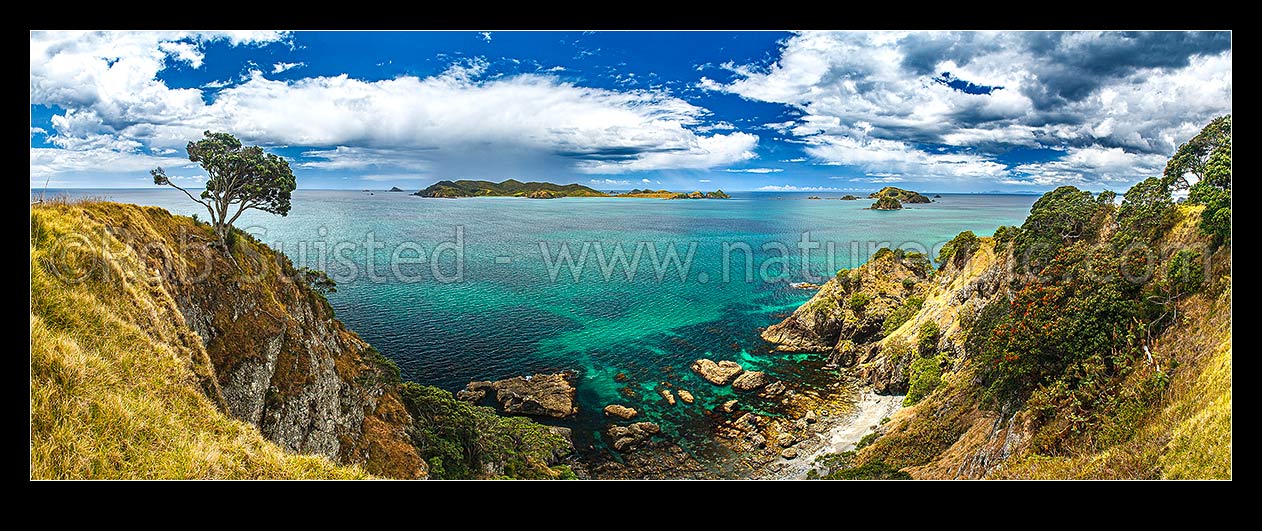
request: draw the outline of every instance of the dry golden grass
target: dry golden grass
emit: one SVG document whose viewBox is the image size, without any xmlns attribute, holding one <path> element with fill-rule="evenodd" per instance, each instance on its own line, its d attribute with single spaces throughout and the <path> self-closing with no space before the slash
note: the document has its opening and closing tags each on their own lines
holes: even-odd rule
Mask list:
<svg viewBox="0 0 1262 531">
<path fill-rule="evenodd" d="M 147 209 L 110 203 L 55 201 L 31 207 L 31 398 L 31 477 L 43 479 L 188 478 L 367 478 L 361 469 L 338 466 L 323 457 L 290 455 L 262 437 L 253 427 L 225 416 L 201 389 L 209 362 L 199 338 L 185 326 L 175 304 L 160 282 L 154 281 L 130 248 L 106 231 L 100 220 L 141 216 Z M 193 225 L 190 219 L 166 216 L 168 223 Z M 171 229 L 147 223 L 132 223 L 157 231 Z"/>
</svg>

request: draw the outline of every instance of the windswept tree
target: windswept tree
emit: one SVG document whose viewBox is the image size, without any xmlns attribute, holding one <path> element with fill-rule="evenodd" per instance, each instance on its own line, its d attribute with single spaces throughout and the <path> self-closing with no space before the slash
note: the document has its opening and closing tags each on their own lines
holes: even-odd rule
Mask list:
<svg viewBox="0 0 1262 531">
<path fill-rule="evenodd" d="M 205 189 L 197 196 L 172 182 L 161 166 L 150 171 L 155 185 L 167 185 L 184 192 L 189 198 L 205 207 L 210 215 L 210 222 L 221 241 L 226 241 L 234 223 L 244 211 L 254 209 L 286 217 L 291 207 L 291 192 L 296 188 L 296 181 L 287 161 L 281 157 L 267 153 L 257 146 L 243 147 L 241 142 L 231 134 L 206 131 L 202 140 L 187 143 L 189 160 L 200 164 L 207 174 Z"/>
<path fill-rule="evenodd" d="M 1225 150 L 1229 160 L 1232 131 L 1231 132 L 1231 115 L 1226 115 L 1215 119 L 1205 126 L 1196 136 L 1179 146 L 1175 154 L 1168 162 L 1163 174 L 1163 181 L 1170 189 L 1187 189 L 1190 185 L 1186 177 L 1191 174 L 1198 180 L 1205 180 L 1207 170 L 1212 170 L 1211 162 L 1215 154 Z"/>
</svg>

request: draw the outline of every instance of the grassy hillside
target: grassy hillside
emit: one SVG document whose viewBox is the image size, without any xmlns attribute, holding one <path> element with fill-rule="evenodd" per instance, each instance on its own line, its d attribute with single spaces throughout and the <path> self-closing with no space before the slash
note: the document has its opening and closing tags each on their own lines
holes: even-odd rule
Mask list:
<svg viewBox="0 0 1262 531">
<path fill-rule="evenodd" d="M 609 195 L 589 187 L 577 184 L 560 185 L 546 182 L 522 182 L 512 179 L 497 183 L 475 180 L 440 181 L 414 194 L 423 197 L 450 198 L 491 196 L 516 197 L 527 197 L 544 199 L 566 197 L 604 197 Z"/>
<path fill-rule="evenodd" d="M 541 425 L 455 400 L 448 391 L 399 381 L 398 368 L 336 319 L 326 299 L 308 284 L 308 273 L 295 269 L 287 258 L 241 232 L 231 238 L 231 258 L 217 247 L 209 226 L 159 208 L 90 201 L 33 205 L 31 213 L 31 474 L 39 478 L 363 478 L 370 475 L 397 478 L 567 478 L 574 474 L 555 461 L 570 450 L 567 439 Z"/>
<path fill-rule="evenodd" d="M 31 211 L 31 476 L 37 478 L 366 478 L 360 468 L 339 466 L 323 457 L 290 455 L 262 437 L 252 425 L 229 418 L 205 391 L 213 386 L 213 368 L 199 338 L 179 319 L 175 302 L 161 284 L 148 280 L 152 273 L 134 253 L 97 220 L 110 209 L 114 215 L 142 214 L 146 209 L 98 204 L 37 206 Z"/>
</svg>

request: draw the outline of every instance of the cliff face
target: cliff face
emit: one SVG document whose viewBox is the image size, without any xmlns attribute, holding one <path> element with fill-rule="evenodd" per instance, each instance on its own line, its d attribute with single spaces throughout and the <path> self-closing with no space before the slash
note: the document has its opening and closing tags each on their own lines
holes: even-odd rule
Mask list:
<svg viewBox="0 0 1262 531">
<path fill-rule="evenodd" d="M 174 328 L 182 343 L 174 351 L 186 368 L 186 375 L 175 380 L 195 385 L 214 409 L 255 427 L 263 436 L 290 453 L 323 456 L 337 463 L 359 465 L 369 473 L 402 478 L 421 478 L 428 470 L 408 434 L 413 422 L 397 393 L 398 373 L 377 352 L 334 318 L 331 307 L 300 278 L 287 258 L 241 234 L 235 242 L 231 258 L 211 246 L 213 238 L 207 227 L 157 208 L 101 203 L 41 206 L 32 211 L 33 238 L 31 255 L 44 254 L 49 290 L 33 290 L 33 331 L 41 296 L 54 304 L 73 290 L 117 294 L 142 286 L 144 295 L 113 297 L 113 304 L 140 305 L 151 320 Z M 90 251 L 74 257 L 92 272 L 79 285 L 65 280 L 66 241 L 86 240 Z M 56 445 L 54 434 L 48 434 L 47 444 Z M 125 351 L 101 354 L 126 356 Z"/>
<path fill-rule="evenodd" d="M 855 453 L 851 464 L 903 471 L 915 478 L 1230 478 L 1231 247 L 1216 245 L 1197 229 L 1201 206 L 1171 206 L 1168 228 L 1150 244 L 1153 277 L 1135 285 L 1135 307 L 1142 309 L 1126 323 L 1133 329 L 1114 328 L 1112 337 L 1140 337 L 1115 343 L 1129 349 L 1095 351 L 1083 346 L 1068 350 L 1081 356 L 1037 380 L 1022 393 L 1003 393 L 995 382 L 994 364 L 1018 361 L 987 358 L 995 322 L 1018 304 L 1031 309 L 1024 314 L 1016 310 L 1008 334 L 1050 353 L 1058 351 L 1058 340 L 1076 331 L 1057 331 L 1059 317 L 1113 307 L 1089 298 L 1113 288 L 1112 280 L 1089 279 L 1055 270 L 1062 278 L 1036 275 L 1021 268 L 1012 238 L 982 238 L 963 255 L 951 256 L 930 280 L 916 283 L 904 293 L 892 293 L 860 283 L 857 291 L 832 280 L 788 319 L 769 328 L 762 336 L 784 349 L 827 352 L 881 393 L 908 393 L 907 406 L 875 430 L 873 441 Z M 1100 224 L 1092 235 L 1056 255 L 1059 261 L 1078 252 L 1104 272 L 1125 222 L 1112 222 L 1116 207 L 1105 205 L 1091 218 Z M 885 325 L 864 324 L 834 303 L 865 291 L 886 308 L 911 300 L 919 305 L 904 319 L 893 311 L 873 311 L 872 319 L 886 318 Z M 1184 252 L 1205 266 L 1204 279 L 1173 299 L 1175 261 Z M 891 254 L 886 254 L 855 270 L 838 275 L 922 280 L 898 268 Z M 1037 290 L 1078 290 L 1064 302 L 1094 301 L 1081 307 L 1046 304 L 1051 315 L 1040 314 L 1040 299 L 1029 296 Z M 1119 295 L 1109 305 L 1130 301 L 1129 295 Z M 1144 305 L 1158 298 L 1163 306 Z"/>
</svg>

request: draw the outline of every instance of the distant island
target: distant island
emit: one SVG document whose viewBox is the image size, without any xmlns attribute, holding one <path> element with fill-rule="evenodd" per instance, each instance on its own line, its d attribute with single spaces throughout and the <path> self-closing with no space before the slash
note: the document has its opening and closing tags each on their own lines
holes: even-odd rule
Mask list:
<svg viewBox="0 0 1262 531">
<path fill-rule="evenodd" d="M 615 196 L 616 197 L 645 198 L 674 199 L 728 199 L 731 197 L 720 189 L 712 192 L 706 192 L 694 191 L 690 193 L 674 192 L 665 190 L 637 189 L 633 189 L 629 191 Z"/>
<path fill-rule="evenodd" d="M 929 198 L 917 192 L 903 189 L 891 186 L 888 186 L 869 195 L 868 198 L 873 199 L 879 199 L 882 197 L 890 197 L 904 203 L 931 203 Z"/>
<path fill-rule="evenodd" d="M 877 200 L 871 205 L 870 209 L 875 210 L 898 210 L 903 208 L 902 203 L 931 203 L 929 198 L 917 192 L 890 186 L 888 186 L 878 191 L 871 194 L 867 197 Z"/>
<path fill-rule="evenodd" d="M 860 198 L 859 197 L 849 194 L 846 195 L 840 198 L 842 200 L 857 200 Z"/>
<path fill-rule="evenodd" d="M 565 197 L 607 197 L 609 195 L 589 187 L 577 184 L 560 185 L 546 182 L 522 182 L 512 179 L 498 183 L 476 180 L 459 180 L 455 181 L 443 180 L 413 194 L 421 197 L 442 198 L 487 197 L 521 197 L 537 199 L 549 199 Z"/>
<path fill-rule="evenodd" d="M 404 192 L 406 191 L 396 186 L 395 186 L 388 190 L 388 192 Z"/>
</svg>

